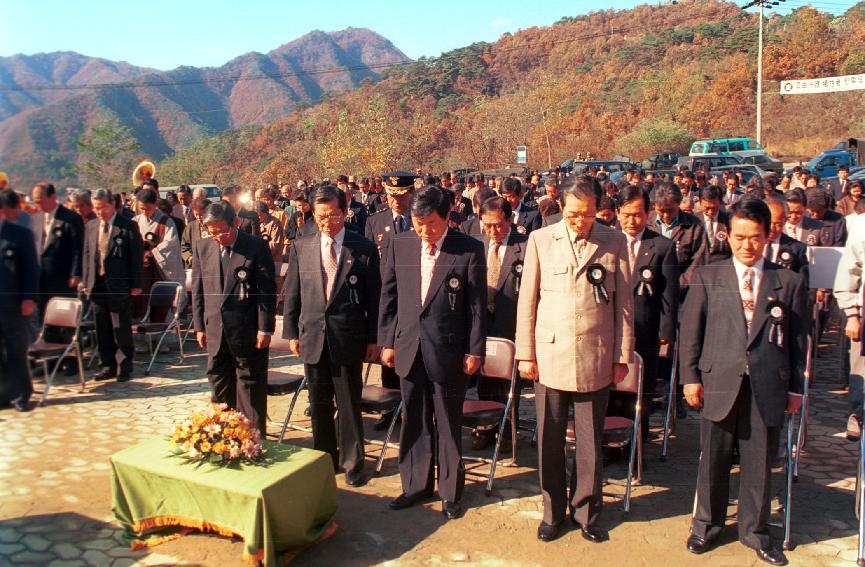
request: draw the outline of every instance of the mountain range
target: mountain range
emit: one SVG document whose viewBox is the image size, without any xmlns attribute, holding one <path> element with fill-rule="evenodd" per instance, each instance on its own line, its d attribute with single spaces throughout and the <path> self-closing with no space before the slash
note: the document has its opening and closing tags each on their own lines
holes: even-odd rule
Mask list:
<svg viewBox="0 0 865 567">
<path fill-rule="evenodd" d="M 315 104 L 330 95 L 350 90 L 366 82 L 379 80 L 382 69 L 412 61 L 387 39 L 368 29 L 350 28 L 335 32 L 313 31 L 266 54 L 252 52 L 240 56 L 217 68 L 180 67 L 166 72 L 69 52 L 0 57 L 0 169 L 9 172 L 19 189 L 41 178 L 72 182 L 67 173 L 77 156 L 76 140 L 91 126 L 106 118 L 114 118 L 132 131 L 144 155 L 156 161 L 209 135 L 246 126 L 267 123 L 290 113 L 296 108 Z"/>
</svg>

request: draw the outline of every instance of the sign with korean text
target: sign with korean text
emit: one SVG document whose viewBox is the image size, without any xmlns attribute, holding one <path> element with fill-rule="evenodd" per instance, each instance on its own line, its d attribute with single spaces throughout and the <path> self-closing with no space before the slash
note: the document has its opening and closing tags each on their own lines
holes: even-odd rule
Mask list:
<svg viewBox="0 0 865 567">
<path fill-rule="evenodd" d="M 812 79 L 781 81 L 780 94 L 784 95 L 799 94 L 810 94 L 836 92 L 865 89 L 865 74 L 859 74 L 855 75 L 850 75 Z"/>
</svg>

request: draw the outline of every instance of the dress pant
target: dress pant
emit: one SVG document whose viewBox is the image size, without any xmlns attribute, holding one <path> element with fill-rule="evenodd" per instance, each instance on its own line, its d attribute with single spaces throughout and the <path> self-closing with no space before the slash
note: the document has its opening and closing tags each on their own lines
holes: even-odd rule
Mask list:
<svg viewBox="0 0 865 567">
<path fill-rule="evenodd" d="M 583 526 L 595 525 L 602 509 L 602 461 L 601 448 L 604 424 L 610 388 L 585 393 L 559 390 L 535 382 L 535 388 L 538 423 L 538 443 L 540 483 L 544 505 L 543 521 L 550 525 L 556 525 L 563 521 L 568 504 L 573 518 Z M 566 483 L 566 435 L 571 407 L 573 408 L 576 445 L 575 457 L 570 482 L 570 500 Z"/>
<path fill-rule="evenodd" d="M 207 372 L 212 394 L 211 399 L 213 403 L 225 403 L 232 409 L 239 411 L 249 419 L 253 427 L 258 428 L 263 437 L 266 431 L 268 349 L 252 349 L 248 356 L 236 356 L 232 351 L 223 332 L 220 348 L 216 355 L 208 358 Z"/>
<path fill-rule="evenodd" d="M 462 411 L 466 391 L 467 377 L 457 368 L 442 381 L 434 381 L 427 372 L 419 349 L 409 373 L 401 382 L 401 391 L 404 404 L 404 412 L 400 438 L 399 469 L 404 493 L 410 495 L 432 490 L 435 478 L 434 465 L 438 464 L 438 487 L 441 498 L 449 502 L 460 501 L 465 481 L 465 471 L 462 459 Z M 433 458 L 437 451 L 437 459 Z"/>
<path fill-rule="evenodd" d="M 385 366 L 381 366 L 381 383 L 384 388 L 395 389 L 400 389 L 400 381 L 395 369 Z"/>
<path fill-rule="evenodd" d="M 120 363 L 120 373 L 129 373 L 133 370 L 134 348 L 131 321 L 131 296 L 114 296 L 110 294 L 102 278 L 97 278 L 91 297 L 93 309 L 98 351 L 100 356 L 100 363 L 103 368 L 117 369 L 117 351 L 121 351 L 123 359 Z"/>
<path fill-rule="evenodd" d="M 320 361 L 315 364 L 306 364 L 305 369 L 309 394 L 312 426 L 314 441 L 314 449 L 329 453 L 332 457 L 335 468 L 340 467 L 347 472 L 359 473 L 363 469 L 364 461 L 364 438 L 362 418 L 359 404 L 362 390 L 362 362 L 342 367 L 331 362 L 327 341 L 325 341 Z M 334 415 L 334 397 L 338 414 L 338 435 Z"/>
<path fill-rule="evenodd" d="M 643 393 L 641 403 L 642 412 L 641 421 L 641 432 L 643 443 L 648 439 L 650 416 L 652 412 L 652 399 L 655 393 L 657 381 L 659 364 L 659 347 L 652 347 L 648 348 L 637 348 L 636 352 L 642 357 L 644 371 L 643 382 Z M 637 394 L 627 392 L 611 391 L 608 408 L 607 415 L 626 417 L 633 420 L 635 416 Z"/>
<path fill-rule="evenodd" d="M 862 341 L 850 341 L 849 358 L 849 388 L 847 397 L 849 406 L 848 413 L 858 415 L 861 421 L 863 413 L 863 387 L 865 384 L 865 357 L 862 352 Z"/>
<path fill-rule="evenodd" d="M 0 404 L 9 403 L 19 401 L 27 403 L 33 392 L 33 388 L 29 368 L 27 353 L 29 337 L 25 330 L 26 321 L 20 314 L 0 312 L 0 370 Z"/>
<path fill-rule="evenodd" d="M 738 509 L 737 517 L 739 541 L 747 546 L 756 549 L 763 549 L 771 544 L 767 524 L 770 513 L 770 497 L 771 464 L 778 447 L 780 427 L 767 427 L 764 423 L 751 391 L 750 380 L 746 374 L 733 409 L 722 421 L 714 422 L 703 418 L 701 422 L 701 453 L 697 483 L 697 498 L 691 528 L 693 534 L 708 540 L 715 539 L 723 528 L 727 514 L 730 474 L 734 446 L 738 443 L 740 463 Z"/>
</svg>

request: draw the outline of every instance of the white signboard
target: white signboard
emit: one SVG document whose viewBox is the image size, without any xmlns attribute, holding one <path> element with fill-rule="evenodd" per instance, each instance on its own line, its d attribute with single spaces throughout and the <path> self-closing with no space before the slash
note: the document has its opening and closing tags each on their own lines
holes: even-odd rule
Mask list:
<svg viewBox="0 0 865 567">
<path fill-rule="evenodd" d="M 810 288 L 815 289 L 833 289 L 835 278 L 844 248 L 842 247 L 810 247 L 809 245 L 808 249 L 810 268 L 809 266 Z"/>
<path fill-rule="evenodd" d="M 861 89 L 865 89 L 865 74 L 860 74 L 856 75 L 851 75 L 813 79 L 781 81 L 780 94 L 784 95 L 825 93 L 847 91 Z"/>
</svg>

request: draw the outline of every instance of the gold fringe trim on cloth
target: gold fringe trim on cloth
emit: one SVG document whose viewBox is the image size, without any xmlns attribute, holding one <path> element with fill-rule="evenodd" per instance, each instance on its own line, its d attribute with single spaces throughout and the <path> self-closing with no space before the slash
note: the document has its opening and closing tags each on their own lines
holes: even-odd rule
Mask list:
<svg viewBox="0 0 865 567">
<path fill-rule="evenodd" d="M 141 520 L 134 523 L 133 532 L 142 535 L 164 527 L 180 527 L 184 529 L 177 533 L 146 539 L 134 539 L 129 547 L 133 551 L 153 547 L 180 538 L 194 530 L 205 532 L 215 533 L 224 537 L 234 537 L 244 540 L 243 536 L 231 530 L 209 522 L 175 516 L 161 516 Z M 334 522 L 331 523 L 314 542 L 285 552 L 283 556 L 283 564 L 287 564 L 295 558 L 302 552 L 335 534 L 338 525 Z M 243 555 L 243 562 L 255 565 L 264 560 L 264 549 L 259 550 L 255 555 L 250 555 L 244 548 Z"/>
</svg>

